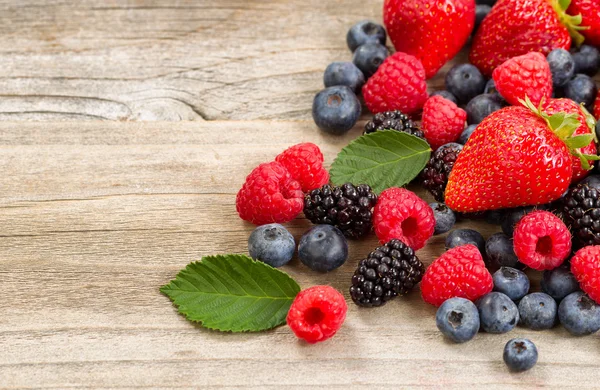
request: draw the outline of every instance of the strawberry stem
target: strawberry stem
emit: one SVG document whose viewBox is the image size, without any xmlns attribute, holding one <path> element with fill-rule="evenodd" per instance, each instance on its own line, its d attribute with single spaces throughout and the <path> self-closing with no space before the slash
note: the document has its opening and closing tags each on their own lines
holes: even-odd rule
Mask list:
<svg viewBox="0 0 600 390">
<path fill-rule="evenodd" d="M 575 16 L 569 15 L 566 12 L 572 0 L 548 0 L 557 14 L 560 22 L 566 27 L 574 42 L 577 47 L 581 46 L 586 38 L 578 31 L 585 30 L 591 28 L 588 26 L 581 26 L 582 18 L 581 14 Z"/>
</svg>

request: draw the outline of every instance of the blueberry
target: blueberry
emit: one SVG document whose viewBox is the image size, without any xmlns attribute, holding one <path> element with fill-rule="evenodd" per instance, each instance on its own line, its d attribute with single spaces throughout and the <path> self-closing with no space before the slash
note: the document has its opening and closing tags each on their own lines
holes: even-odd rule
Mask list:
<svg viewBox="0 0 600 390">
<path fill-rule="evenodd" d="M 328 87 L 341 85 L 346 86 L 353 90 L 357 94 L 365 82 L 365 78 L 362 72 L 351 62 L 332 62 L 326 69 L 324 75 L 324 83 L 325 87 Z"/>
<path fill-rule="evenodd" d="M 545 209 L 545 206 L 529 206 L 525 207 L 520 207 L 508 210 L 506 212 L 505 218 L 501 225 L 503 232 L 508 236 L 512 238 L 515 226 L 522 218 L 524 216 L 535 210 L 541 210 Z"/>
<path fill-rule="evenodd" d="M 502 102 L 496 94 L 481 94 L 470 100 L 466 107 L 467 117 L 467 123 L 471 125 L 480 123 L 484 119 L 493 112 L 499 110 L 503 107 Z"/>
<path fill-rule="evenodd" d="M 484 88 L 483 94 L 487 94 L 498 93 L 498 92 L 496 88 L 495 83 L 493 79 L 489 79 L 486 83 L 485 87 Z"/>
<path fill-rule="evenodd" d="M 501 233 L 496 233 L 489 237 L 485 244 L 485 251 L 487 258 L 493 266 L 520 268 L 521 266 L 515 253 L 512 239 L 505 234 L 500 232 Z"/>
<path fill-rule="evenodd" d="M 485 240 L 482 235 L 478 232 L 472 229 L 455 229 L 448 235 L 445 241 L 445 246 L 447 250 L 456 247 L 468 244 L 472 244 L 476 246 L 482 254 L 485 253 Z"/>
<path fill-rule="evenodd" d="M 534 343 L 527 339 L 521 338 L 515 338 L 508 341 L 504 348 L 503 357 L 504 361 L 510 370 L 517 372 L 525 371 L 531 369 L 537 363 L 538 357 L 538 352 Z"/>
<path fill-rule="evenodd" d="M 519 314 L 518 309 L 514 302 L 505 294 L 498 292 L 491 292 L 478 300 L 476 304 L 478 308 L 481 325 L 481 328 L 488 333 L 506 333 L 513 329 L 519 321 Z"/>
<path fill-rule="evenodd" d="M 487 223 L 494 225 L 501 225 L 505 217 L 505 213 L 503 209 L 497 209 L 495 210 L 490 210 L 485 213 L 485 217 L 484 218 Z"/>
<path fill-rule="evenodd" d="M 378 43 L 365 43 L 357 48 L 354 53 L 352 62 L 362 71 L 366 78 L 368 78 L 374 74 L 382 63 L 388 57 L 389 53 L 388 49 L 384 46 Z"/>
<path fill-rule="evenodd" d="M 457 143 L 465 145 L 468 140 L 474 131 L 477 126 L 478 125 L 469 125 L 463 131 L 459 137 Z"/>
<path fill-rule="evenodd" d="M 575 74 L 575 62 L 572 56 L 567 50 L 559 48 L 553 50 L 548 54 L 547 59 L 551 70 L 554 89 L 564 86 Z"/>
<path fill-rule="evenodd" d="M 348 256 L 348 243 L 342 232 L 337 228 L 331 225 L 316 225 L 307 231 L 301 238 L 298 249 L 298 255 L 303 264 L 316 271 L 327 272 L 340 267 L 346 260 Z"/>
<path fill-rule="evenodd" d="M 480 325 L 479 315 L 477 307 L 469 300 L 462 298 L 450 298 L 443 303 L 438 309 L 436 313 L 436 324 L 439 330 L 448 338 L 457 343 L 462 343 L 471 340 L 478 332 Z"/>
<path fill-rule="evenodd" d="M 479 5 L 486 5 L 493 6 L 496 2 L 498 0 L 476 0 L 476 2 L 475 3 Z"/>
<path fill-rule="evenodd" d="M 293 236 L 281 224 L 268 224 L 257 227 L 251 234 L 248 240 L 248 248 L 250 256 L 254 259 L 262 261 L 274 267 L 279 267 L 285 265 L 292 259 L 295 249 L 295 242 Z"/>
<path fill-rule="evenodd" d="M 319 92 L 315 97 L 313 102 L 312 111 L 313 118 L 318 127 L 322 130 L 330 134 L 341 135 L 350 130 L 356 123 L 361 113 L 361 106 L 360 102 L 352 90 L 345 86 L 336 86 L 327 88 Z"/>
<path fill-rule="evenodd" d="M 516 301 L 522 298 L 528 293 L 530 286 L 530 282 L 525 273 L 517 269 L 509 267 L 502 267 L 493 274 L 494 290 L 502 293 L 508 296 L 511 300 Z"/>
<path fill-rule="evenodd" d="M 429 96 L 436 96 L 438 95 L 443 97 L 448 100 L 452 101 L 453 103 L 458 104 L 457 98 L 451 93 L 449 91 L 445 90 L 439 90 L 434 92 Z"/>
<path fill-rule="evenodd" d="M 520 320 L 520 324 L 532 330 L 543 330 L 552 328 L 555 324 L 557 315 L 557 305 L 555 300 L 547 294 L 540 292 L 537 292 L 527 295 L 522 298 L 518 305 Z"/>
<path fill-rule="evenodd" d="M 580 291 L 574 292 L 565 297 L 561 302 L 558 309 L 558 317 L 560 322 L 571 334 L 579 336 L 592 334 L 600 330 L 600 306 L 584 293 Z"/>
<path fill-rule="evenodd" d="M 378 43 L 385 46 L 386 40 L 386 33 L 384 27 L 376 23 L 366 20 L 357 23 L 350 28 L 347 33 L 346 39 L 349 49 L 353 52 L 360 46 L 366 43 Z"/>
<path fill-rule="evenodd" d="M 477 4 L 476 7 L 475 19 L 475 23 L 472 34 L 474 35 L 481 24 L 484 18 L 488 15 L 491 10 L 491 6 L 486 4 Z"/>
<path fill-rule="evenodd" d="M 586 75 L 582 74 L 577 74 L 574 78 L 567 83 L 564 89 L 564 93 L 565 97 L 570 99 L 579 104 L 583 103 L 588 110 L 592 108 L 597 92 L 597 88 L 593 79 Z"/>
<path fill-rule="evenodd" d="M 429 204 L 433 211 L 435 220 L 435 226 L 434 235 L 442 234 L 448 232 L 452 228 L 456 221 L 456 217 L 453 211 L 444 204 L 435 202 Z"/>
<path fill-rule="evenodd" d="M 446 75 L 445 81 L 446 89 L 454 95 L 460 103 L 467 103 L 476 96 L 482 93 L 486 84 L 486 80 L 477 68 L 471 64 L 458 64 L 451 68 Z"/>
<path fill-rule="evenodd" d="M 579 284 L 567 266 L 562 266 L 551 270 L 543 272 L 543 276 L 541 282 L 541 288 L 543 292 L 549 295 L 557 301 L 561 301 L 563 298 L 572 293 L 580 290 Z"/>
<path fill-rule="evenodd" d="M 572 55 L 575 65 L 575 73 L 582 73 L 593 77 L 597 74 L 600 67 L 600 53 L 598 49 L 592 46 L 588 45 L 582 45 L 578 51 L 574 51 Z"/>
<path fill-rule="evenodd" d="M 586 185 L 589 187 L 595 188 L 599 190 L 600 190 L 600 175 L 598 174 L 593 174 L 595 175 L 590 175 L 583 179 L 580 183 L 582 185 Z M 599 120 L 596 128 L 598 133 L 598 124 L 600 124 Z"/>
</svg>

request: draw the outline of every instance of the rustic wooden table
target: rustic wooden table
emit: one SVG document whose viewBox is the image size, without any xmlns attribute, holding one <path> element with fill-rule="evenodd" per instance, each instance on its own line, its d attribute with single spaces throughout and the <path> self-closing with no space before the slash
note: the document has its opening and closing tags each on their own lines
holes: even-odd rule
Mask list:
<svg viewBox="0 0 600 390">
<path fill-rule="evenodd" d="M 434 308 L 421 302 L 418 292 L 375 310 L 362 310 L 350 303 L 347 321 L 336 337 L 319 345 L 310 346 L 298 341 L 286 326 L 259 334 L 225 334 L 208 331 L 185 320 L 158 290 L 188 263 L 204 255 L 247 251 L 246 240 L 253 227 L 238 220 L 234 205 L 235 193 L 253 166 L 271 159 L 287 146 L 309 140 L 321 146 L 329 165 L 338 151 L 361 132 L 360 124 L 345 137 L 328 137 L 316 129 L 310 118 L 311 100 L 321 86 L 322 71 L 329 62 L 351 58 L 345 44 L 345 30 L 356 21 L 367 18 L 381 20 L 381 1 L 339 0 L 70 1 L 1 0 L 0 5 L 0 158 L 2 168 L 0 195 L 0 387 L 5 388 L 301 388 L 477 388 L 600 387 L 600 339 L 596 336 L 575 339 L 559 327 L 551 331 L 533 332 L 519 328 L 506 335 L 481 334 L 463 346 L 445 342 L 434 325 Z M 303 287 L 328 283 L 346 293 L 356 262 L 377 244 L 374 237 L 351 244 L 351 259 L 341 268 L 328 274 L 316 274 L 295 260 L 285 268 Z M 518 335 L 532 338 L 540 350 L 539 364 L 528 373 L 509 375 L 501 359 L 504 342 Z M 442 253 L 444 236 L 437 236 L 418 254 L 426 264 Z M 288 225 L 297 239 L 310 224 L 301 217 Z M 483 223 L 469 223 L 488 237 L 497 228 Z M 440 74 L 430 82 L 432 90 L 444 84 Z"/>
</svg>

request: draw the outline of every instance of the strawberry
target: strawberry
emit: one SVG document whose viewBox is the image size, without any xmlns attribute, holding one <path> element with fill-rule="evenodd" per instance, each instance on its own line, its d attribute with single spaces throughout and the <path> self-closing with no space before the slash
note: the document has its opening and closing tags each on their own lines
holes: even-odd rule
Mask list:
<svg viewBox="0 0 600 390">
<path fill-rule="evenodd" d="M 600 46 L 600 2 L 597 0 L 573 0 L 567 10 L 567 14 L 574 16 L 581 15 L 582 19 L 581 25 L 589 28 L 581 31 L 581 34 L 586 38 L 586 43 L 595 46 Z"/>
<path fill-rule="evenodd" d="M 383 18 L 389 36 L 397 51 L 413 55 L 421 61 L 426 71 L 426 77 L 431 79 L 445 63 L 456 55 L 464 45 L 469 37 L 474 26 L 475 16 L 475 4 L 473 0 L 385 0 L 383 8 Z"/>
<path fill-rule="evenodd" d="M 480 25 L 474 38 L 469 57 L 470 61 L 486 76 L 490 76 L 495 68 L 510 58 L 522 55 L 532 51 L 540 52 L 546 55 L 555 48 L 570 49 L 573 38 L 578 45 L 583 42 L 583 36 L 579 33 L 581 18 L 569 16 L 565 13 L 564 0 L 498 0 L 490 12 Z"/>
<path fill-rule="evenodd" d="M 545 103 L 543 110 L 546 114 L 551 115 L 561 112 L 569 114 L 574 114 L 580 124 L 575 131 L 573 135 L 595 134 L 595 126 L 594 121 L 590 114 L 581 106 L 569 99 L 551 99 Z M 576 182 L 585 177 L 590 172 L 581 166 L 581 160 L 576 156 L 572 156 L 572 167 L 573 171 L 572 178 L 572 182 Z M 577 150 L 583 154 L 587 154 L 591 155 L 596 154 L 596 143 L 593 139 L 588 145 Z M 591 160 L 587 162 L 593 167 L 595 162 Z"/>
<path fill-rule="evenodd" d="M 600 91 L 598 91 L 597 97 L 596 97 L 594 105 L 594 116 L 597 121 L 600 121 Z"/>
<path fill-rule="evenodd" d="M 573 114 L 557 113 L 549 117 L 526 98 L 525 107 L 515 106 L 507 107 L 493 113 L 480 123 L 459 155 L 450 174 L 445 194 L 446 204 L 452 209 L 459 212 L 472 212 L 529 205 L 545 204 L 557 199 L 565 192 L 571 181 L 573 168 L 571 154 L 579 155 L 583 168 L 589 168 L 587 160 L 598 160 L 598 156 L 583 155 L 576 149 L 586 147 L 593 139 L 593 134 L 572 135 L 581 124 Z"/>
</svg>

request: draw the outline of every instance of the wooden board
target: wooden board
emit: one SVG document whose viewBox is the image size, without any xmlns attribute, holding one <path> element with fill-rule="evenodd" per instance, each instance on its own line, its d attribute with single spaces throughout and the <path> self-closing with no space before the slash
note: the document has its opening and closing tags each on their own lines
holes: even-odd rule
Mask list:
<svg viewBox="0 0 600 390">
<path fill-rule="evenodd" d="M 452 388 L 595 387 L 600 379 L 598 336 L 574 338 L 561 328 L 538 333 L 519 328 L 506 335 L 479 334 L 472 342 L 457 346 L 444 340 L 435 327 L 434 308 L 423 303 L 418 292 L 394 301 L 379 309 L 360 309 L 350 302 L 347 320 L 337 336 L 314 347 L 298 341 L 286 326 L 259 334 L 226 334 L 208 331 L 185 320 L 158 290 L 189 262 L 214 253 L 245 253 L 252 226 L 239 220 L 234 209 L 235 194 L 252 166 L 271 159 L 290 144 L 310 140 L 322 146 L 328 165 L 342 146 L 361 132 L 358 128 L 343 138 L 325 136 L 308 122 L 105 123 L 0 123 L 0 159 L 3 163 L 3 184 L 0 188 L 0 343 L 4 351 L 0 357 L 0 388 L 210 388 L 239 387 L 266 388 L 414 388 L 425 387 Z M 330 274 L 317 274 L 295 260 L 284 269 L 304 287 L 327 283 L 347 294 L 350 278 L 358 260 L 377 244 L 374 236 L 351 244 L 351 256 L 345 265 Z M 532 338 L 540 349 L 540 361 L 533 371 L 518 375 L 508 373 L 500 356 L 507 340 L 518 335 Z M 418 255 L 427 264 L 443 252 L 444 236 L 437 236 Z M 287 225 L 297 240 L 310 224 L 302 217 Z M 498 228 L 482 223 L 467 223 L 489 237 Z"/>
</svg>

